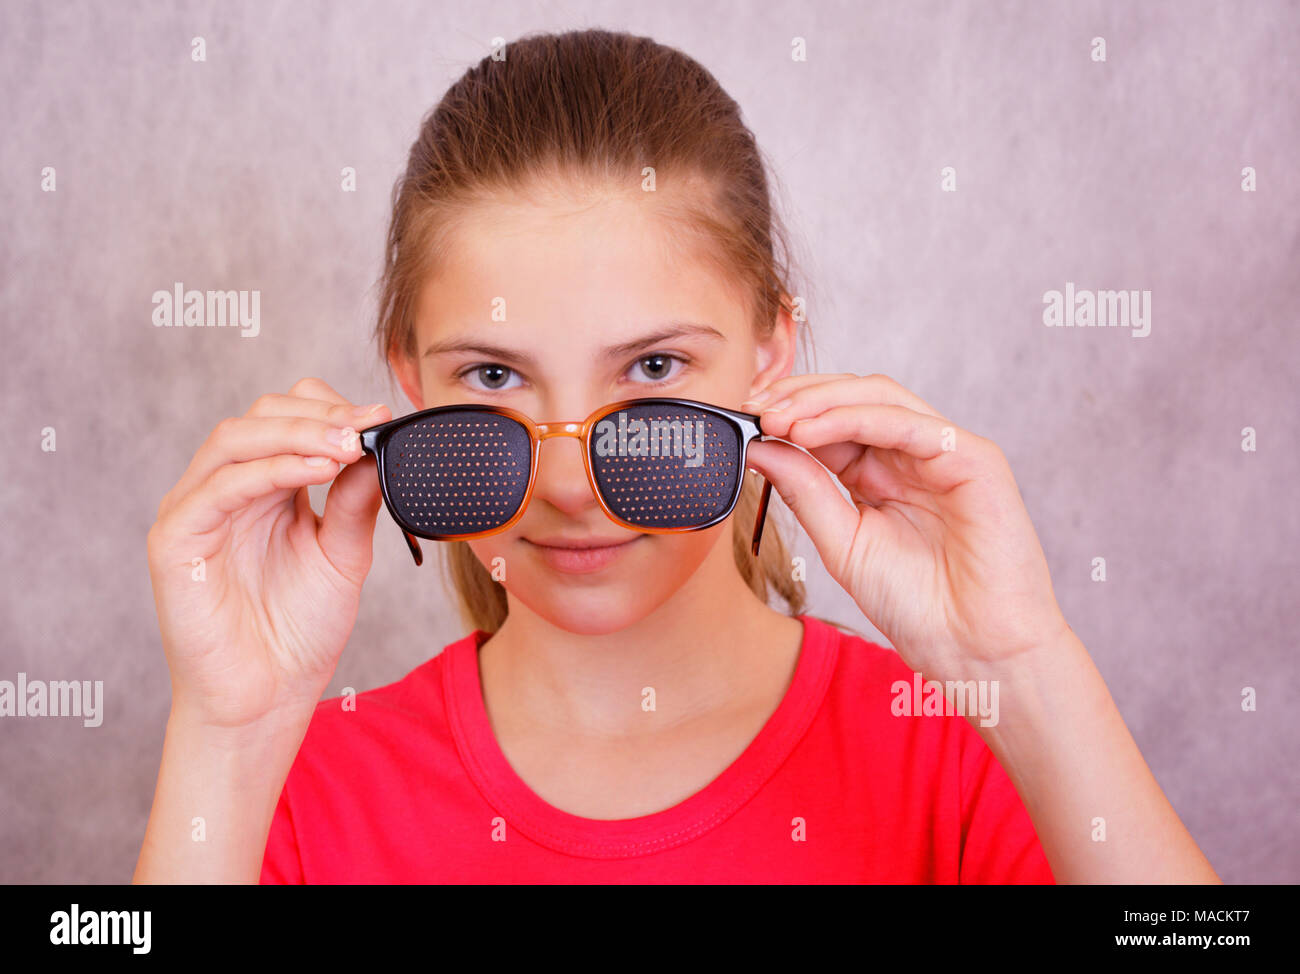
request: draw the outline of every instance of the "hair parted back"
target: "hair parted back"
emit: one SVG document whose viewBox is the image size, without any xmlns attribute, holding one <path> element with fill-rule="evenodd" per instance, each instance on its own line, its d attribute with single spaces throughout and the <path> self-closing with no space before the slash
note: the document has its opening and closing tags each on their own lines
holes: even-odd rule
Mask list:
<svg viewBox="0 0 1300 974">
<path fill-rule="evenodd" d="M 506 46 L 503 60 L 487 56 L 461 76 L 422 121 L 405 170 L 394 186 L 375 337 L 385 359 L 417 356 L 414 314 L 421 288 L 437 269 L 457 219 L 480 201 L 537 185 L 548 176 L 581 181 L 584 185 L 621 184 L 640 189 L 649 166 L 658 185 L 689 185 L 690 190 L 654 202 L 681 237 L 698 240 L 719 271 L 745 295 L 757 335 L 770 335 L 781 307 L 793 314 L 789 239 L 785 227 L 772 209 L 764 158 L 737 105 L 705 68 L 682 52 L 645 37 L 599 29 L 528 35 Z M 736 565 L 751 589 L 765 602 L 777 594 L 791 615 L 805 611 L 805 585 L 794 577 L 778 525 L 770 521 L 757 559 L 750 554 L 749 537 L 756 514 L 761 478 L 747 472 L 741 498 L 731 519 Z M 506 592 L 463 542 L 441 544 L 466 623 L 494 633 L 507 616 Z M 809 343 L 805 324 L 800 323 L 800 340 Z"/>
</svg>

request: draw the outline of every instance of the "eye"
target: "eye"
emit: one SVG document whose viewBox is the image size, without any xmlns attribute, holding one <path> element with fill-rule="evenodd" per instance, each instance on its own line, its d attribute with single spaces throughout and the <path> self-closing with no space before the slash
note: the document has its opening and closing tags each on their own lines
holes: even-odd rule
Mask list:
<svg viewBox="0 0 1300 974">
<path fill-rule="evenodd" d="M 640 358 L 629 370 L 627 377 L 633 382 L 661 382 L 669 378 L 675 378 L 686 364 L 685 360 L 678 356 L 666 354 L 655 354 Z M 680 367 L 674 369 L 673 363 Z"/>
<path fill-rule="evenodd" d="M 471 387 L 485 391 L 500 391 L 515 387 L 508 384 L 511 378 L 518 378 L 517 373 L 508 367 L 495 363 L 487 363 L 473 366 L 459 373 L 458 377 L 468 380 L 472 377 L 478 381 L 469 381 Z"/>
</svg>

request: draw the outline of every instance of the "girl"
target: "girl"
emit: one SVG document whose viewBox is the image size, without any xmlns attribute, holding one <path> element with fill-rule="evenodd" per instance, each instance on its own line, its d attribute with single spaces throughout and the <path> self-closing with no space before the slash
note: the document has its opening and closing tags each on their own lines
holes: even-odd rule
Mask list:
<svg viewBox="0 0 1300 974">
<path fill-rule="evenodd" d="M 394 418 L 384 405 L 356 406 L 320 379 L 307 379 L 219 424 L 162 503 L 148 539 L 149 564 L 174 691 L 155 799 L 135 876 L 137 882 L 679 882 L 1102 883 L 1219 881 L 1152 777 L 1087 652 L 1060 613 L 1038 541 L 1001 451 L 885 376 L 791 374 L 802 332 L 759 152 L 735 104 L 699 64 L 648 39 L 595 30 L 527 37 L 467 72 L 425 121 L 394 195 L 377 338 L 414 409 L 464 402 L 512 409 L 538 423 L 576 423 L 607 404 L 645 397 L 679 397 L 758 414 L 770 440 L 752 443 L 740 514 L 702 531 L 635 531 L 605 514 L 576 443 L 559 437 L 541 444 L 529 502 L 506 530 L 443 545 L 471 632 L 393 684 L 349 699 L 320 700 L 354 624 L 382 497 L 376 467 L 355 434 Z M 895 654 L 804 613 L 793 560 L 772 526 L 757 558 L 749 548 L 759 474 L 776 486 L 830 574 L 898 649 Z M 993 709 L 952 714 L 956 691 L 913 698 L 914 677 L 975 687 Z M 332 481 L 322 518 L 311 511 L 306 486 Z M 205 559 L 206 583 L 191 580 L 194 558 Z"/>
</svg>

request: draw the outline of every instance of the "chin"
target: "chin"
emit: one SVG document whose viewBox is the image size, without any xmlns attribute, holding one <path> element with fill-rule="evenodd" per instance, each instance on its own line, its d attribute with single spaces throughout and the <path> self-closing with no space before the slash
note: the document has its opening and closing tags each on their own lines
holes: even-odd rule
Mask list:
<svg viewBox="0 0 1300 974">
<path fill-rule="evenodd" d="M 571 606 L 549 606 L 529 607 L 550 624 L 561 630 L 577 635 L 592 636 L 602 636 L 626 630 L 647 614 L 631 611 L 628 605 L 610 606 L 602 612 L 576 610 Z"/>
<path fill-rule="evenodd" d="M 672 579 L 661 575 L 655 588 L 625 582 L 604 587 L 570 590 L 544 585 L 535 590 L 531 585 L 516 586 L 510 593 L 535 614 L 557 628 L 579 635 L 606 635 L 630 628 L 653 613 L 669 599 L 685 579 Z"/>
</svg>

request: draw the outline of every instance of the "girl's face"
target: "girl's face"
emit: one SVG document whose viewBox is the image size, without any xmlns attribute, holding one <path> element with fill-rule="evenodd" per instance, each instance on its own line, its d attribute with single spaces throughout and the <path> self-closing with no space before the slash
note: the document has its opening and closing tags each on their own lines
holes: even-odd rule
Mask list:
<svg viewBox="0 0 1300 974">
<path fill-rule="evenodd" d="M 732 408 L 792 368 L 795 326 L 783 312 L 770 339 L 758 341 L 744 295 L 654 216 L 654 194 L 637 191 L 637 196 L 595 195 L 579 201 L 554 195 L 503 199 L 477 205 L 453 230 L 444 265 L 421 293 L 416 316 L 417 361 L 393 361 L 393 367 L 416 409 L 455 403 L 487 403 L 516 408 L 537 422 L 577 422 L 612 401 L 649 396 L 690 398 Z M 516 599 L 553 624 L 570 632 L 605 633 L 629 627 L 662 606 L 707 561 L 716 569 L 732 562 L 731 519 L 706 530 L 673 534 L 643 534 L 616 524 L 604 514 L 588 483 L 579 440 L 557 436 L 541 443 L 535 487 L 525 513 L 507 532 L 468 542 L 474 553 Z"/>
</svg>

